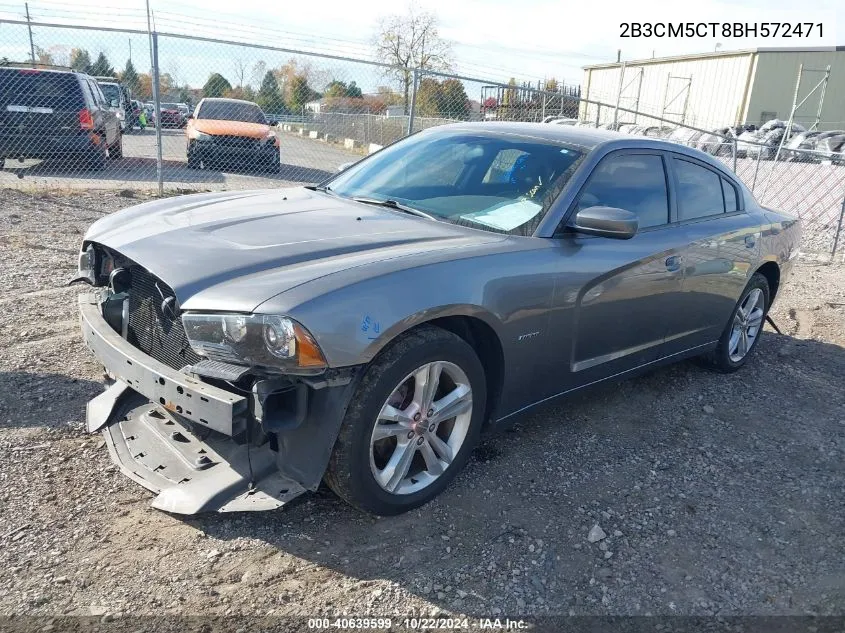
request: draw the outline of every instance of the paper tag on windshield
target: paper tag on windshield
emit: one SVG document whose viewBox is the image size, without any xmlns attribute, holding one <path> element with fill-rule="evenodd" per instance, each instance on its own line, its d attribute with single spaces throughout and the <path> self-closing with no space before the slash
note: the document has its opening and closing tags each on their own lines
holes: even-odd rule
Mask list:
<svg viewBox="0 0 845 633">
<path fill-rule="evenodd" d="M 499 230 L 510 231 L 534 218 L 541 210 L 541 206 L 535 202 L 528 200 L 521 200 L 513 202 L 506 202 L 499 206 L 474 213 L 463 215 L 462 218 L 486 225 Z"/>
</svg>

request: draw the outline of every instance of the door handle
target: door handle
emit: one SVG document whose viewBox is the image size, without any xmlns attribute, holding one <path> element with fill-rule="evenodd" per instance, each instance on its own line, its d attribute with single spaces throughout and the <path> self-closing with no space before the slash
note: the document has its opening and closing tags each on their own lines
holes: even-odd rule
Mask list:
<svg viewBox="0 0 845 633">
<path fill-rule="evenodd" d="M 669 256 L 665 261 L 665 265 L 668 271 L 675 272 L 681 269 L 681 257 L 677 256 Z"/>
<path fill-rule="evenodd" d="M 754 247 L 756 243 L 755 236 L 751 235 L 745 237 L 745 246 L 748 248 L 752 248 Z"/>
</svg>

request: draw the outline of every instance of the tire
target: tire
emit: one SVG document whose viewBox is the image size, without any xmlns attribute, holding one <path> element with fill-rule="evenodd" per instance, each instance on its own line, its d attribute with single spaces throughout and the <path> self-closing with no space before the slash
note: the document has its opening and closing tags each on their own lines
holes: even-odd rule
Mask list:
<svg viewBox="0 0 845 633">
<path fill-rule="evenodd" d="M 187 164 L 188 168 L 193 169 L 201 169 L 201 162 L 194 151 L 192 151 L 192 147 L 189 145 L 187 153 Z"/>
<path fill-rule="evenodd" d="M 348 407 L 323 480 L 339 497 L 360 510 L 382 516 L 396 515 L 423 505 L 443 491 L 465 465 L 478 439 L 484 420 L 486 401 L 486 381 L 483 367 L 471 346 L 455 334 L 433 326 L 422 326 L 404 334 L 382 351 L 366 369 Z M 426 415 L 407 419 L 416 429 L 399 422 L 385 423 L 379 416 L 390 400 L 407 388 L 403 403 L 393 402 L 399 414 L 416 410 L 418 389 L 412 376 L 416 371 L 439 361 L 439 384 L 432 408 L 447 394 L 451 395 L 468 386 L 470 390 L 469 397 L 458 397 L 464 411 L 455 416 L 441 420 L 442 427 Z M 390 470 L 388 455 L 393 457 L 409 452 L 400 448 L 400 441 L 413 453 L 409 470 Z M 389 438 L 374 440 L 374 429 L 381 419 L 379 427 L 391 433 Z M 443 472 L 432 476 L 427 457 L 434 459 Z M 448 450 L 457 449 L 444 469 L 444 447 Z M 383 483 L 393 473 L 386 487 L 377 480 L 375 469 L 380 471 Z M 453 376 L 462 374 L 467 383 L 453 382 Z M 472 404 L 466 411 L 466 400 Z M 421 465 L 426 470 L 417 472 Z"/>
<path fill-rule="evenodd" d="M 714 351 L 705 357 L 706 364 L 711 368 L 722 373 L 733 373 L 745 365 L 759 342 L 765 322 L 765 318 L 771 303 L 770 291 L 767 279 L 761 273 L 755 273 L 749 281 L 734 309 Z M 757 291 L 762 294 L 759 303 L 759 307 L 762 311 L 753 318 L 754 323 L 759 322 L 753 337 L 742 356 L 738 358 L 734 351 L 738 352 L 742 351 L 735 348 L 736 342 L 733 338 L 739 311 L 749 300 L 749 296 L 753 294 L 757 295 Z"/>
<path fill-rule="evenodd" d="M 87 160 L 87 165 L 90 170 L 99 171 L 105 169 L 109 153 L 105 145 L 97 146 Z"/>
<path fill-rule="evenodd" d="M 268 162 L 265 171 L 269 173 L 276 174 L 281 172 L 280 152 L 273 152 L 273 153 Z"/>
<path fill-rule="evenodd" d="M 114 160 L 123 158 L 123 150 L 122 146 L 123 134 L 119 133 L 116 141 L 113 145 L 109 147 L 109 158 Z"/>
</svg>

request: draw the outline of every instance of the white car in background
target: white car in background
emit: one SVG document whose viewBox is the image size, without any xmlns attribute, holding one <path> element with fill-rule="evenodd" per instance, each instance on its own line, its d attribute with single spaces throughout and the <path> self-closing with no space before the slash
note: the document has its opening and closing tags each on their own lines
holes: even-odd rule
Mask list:
<svg viewBox="0 0 845 633">
<path fill-rule="evenodd" d="M 546 123 L 561 125 L 569 125 L 574 126 L 579 122 L 578 119 L 562 117 L 552 116 L 544 118 L 543 122 Z"/>
</svg>

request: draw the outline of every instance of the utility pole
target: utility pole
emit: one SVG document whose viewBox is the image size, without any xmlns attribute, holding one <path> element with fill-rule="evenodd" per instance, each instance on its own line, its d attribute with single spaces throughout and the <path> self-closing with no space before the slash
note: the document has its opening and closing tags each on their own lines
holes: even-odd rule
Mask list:
<svg viewBox="0 0 845 633">
<path fill-rule="evenodd" d="M 34 45 L 32 30 L 31 21 L 28 5 L 29 2 L 25 3 L 26 15 L 28 30 L 31 53 L 31 60 L 34 65 L 36 61 Z"/>
</svg>

